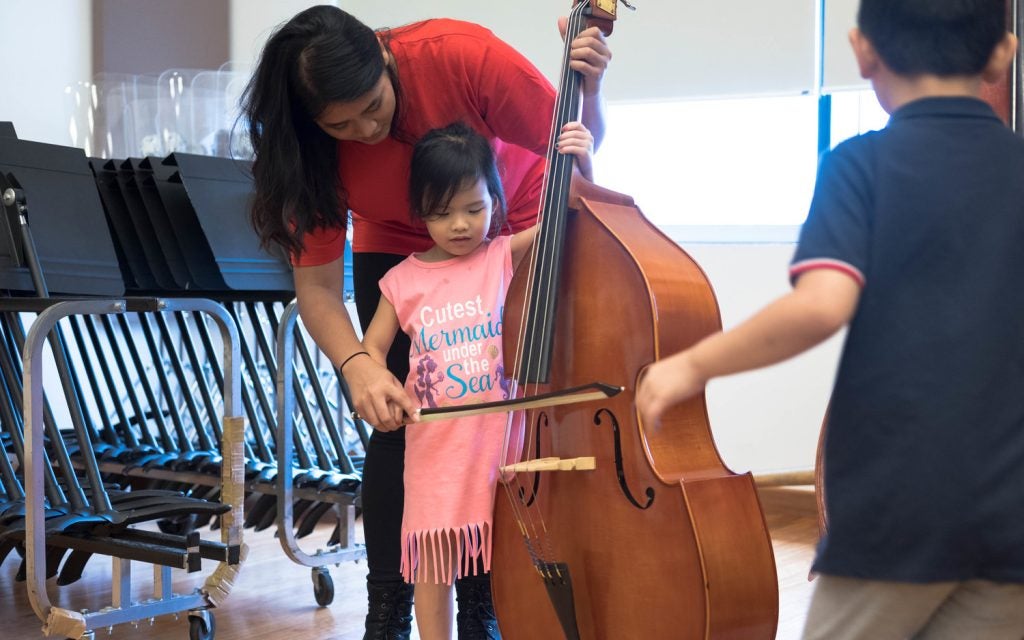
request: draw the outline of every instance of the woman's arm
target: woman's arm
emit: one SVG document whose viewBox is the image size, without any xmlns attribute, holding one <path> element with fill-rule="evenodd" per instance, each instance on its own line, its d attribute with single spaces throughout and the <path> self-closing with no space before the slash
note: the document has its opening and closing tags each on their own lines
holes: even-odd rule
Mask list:
<svg viewBox="0 0 1024 640">
<path fill-rule="evenodd" d="M 605 133 L 605 114 L 602 87 L 603 76 L 613 55 L 607 45 L 604 35 L 598 27 L 590 27 L 582 31 L 573 41 L 570 50 L 570 67 L 583 75 L 583 99 L 581 121 L 590 131 L 594 138 L 594 148 L 599 148 Z M 558 20 L 559 31 L 565 38 L 567 18 L 563 17 Z"/>
<path fill-rule="evenodd" d="M 555 90 L 539 70 L 521 53 L 488 31 L 486 39 L 465 46 L 452 53 L 469 80 L 481 116 L 498 138 L 544 157 L 548 150 L 550 131 L 550 115 L 555 105 Z M 603 76 L 611 55 L 597 27 L 584 30 L 571 44 L 569 65 L 583 75 L 583 89 L 582 122 L 593 134 L 596 142 L 601 140 L 605 128 L 602 89 Z"/>
<path fill-rule="evenodd" d="M 364 335 L 362 344 L 373 361 L 386 368 L 386 357 L 400 325 L 395 309 L 387 298 L 381 296 L 374 316 Z M 408 416 L 413 416 L 416 407 L 403 388 L 401 396 L 397 398 L 390 394 L 379 394 L 372 396 L 370 405 L 366 407 L 362 416 L 373 424 L 380 424 L 383 430 L 390 430 L 404 424 Z M 393 382 L 401 387 L 401 382 L 392 376 Z"/>
<path fill-rule="evenodd" d="M 399 323 L 395 309 L 386 297 L 381 296 L 374 316 L 364 335 L 362 343 L 365 349 L 373 359 L 382 365 L 386 365 L 386 357 L 395 336 L 399 328 Z"/>
<path fill-rule="evenodd" d="M 319 347 L 336 367 L 352 354 L 362 349 L 343 299 L 344 265 L 342 257 L 326 264 L 315 266 L 295 266 L 294 278 L 297 301 L 304 325 Z"/>
<path fill-rule="evenodd" d="M 296 294 L 300 313 L 307 331 L 336 368 L 345 362 L 343 374 L 351 390 L 354 407 L 373 427 L 384 430 L 391 430 L 401 425 L 400 416 L 398 422 L 386 411 L 377 411 L 378 406 L 394 406 L 411 415 L 417 408 L 405 392 L 401 384 L 387 368 L 371 357 L 359 356 L 347 360 L 352 355 L 365 350 L 356 333 L 342 296 L 344 269 L 343 257 L 323 265 L 294 268 L 294 275 Z"/>
</svg>

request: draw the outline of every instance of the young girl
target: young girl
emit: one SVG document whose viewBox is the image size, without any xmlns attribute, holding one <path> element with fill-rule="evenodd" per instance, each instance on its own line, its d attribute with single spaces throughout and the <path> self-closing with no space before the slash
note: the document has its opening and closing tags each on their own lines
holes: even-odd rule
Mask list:
<svg viewBox="0 0 1024 640">
<path fill-rule="evenodd" d="M 406 390 L 420 407 L 454 406 L 509 398 L 509 384 L 502 357 L 501 313 L 512 273 L 534 240 L 536 226 L 507 237 L 495 234 L 505 223 L 505 202 L 494 154 L 488 140 L 466 125 L 459 123 L 428 132 L 416 145 L 411 162 L 409 201 L 435 244 L 430 250 L 413 254 L 390 270 L 380 282 L 382 298 L 362 341 L 370 357 L 382 364 L 399 327 L 412 339 Z M 460 638 L 465 621 L 482 607 L 489 612 L 488 637 L 497 638 L 489 585 L 492 519 L 499 464 L 507 416 L 501 413 L 407 426 L 404 480 L 406 495 L 402 526 L 402 571 L 405 581 L 415 584 L 415 615 L 422 640 L 450 639 L 452 630 L 452 583 L 461 577 L 478 576 L 479 580 L 457 582 Z M 584 126 L 575 122 L 560 133 L 558 151 L 577 155 L 581 172 L 588 176 L 593 138 Z M 379 397 L 376 412 L 401 420 L 402 407 Z"/>
</svg>

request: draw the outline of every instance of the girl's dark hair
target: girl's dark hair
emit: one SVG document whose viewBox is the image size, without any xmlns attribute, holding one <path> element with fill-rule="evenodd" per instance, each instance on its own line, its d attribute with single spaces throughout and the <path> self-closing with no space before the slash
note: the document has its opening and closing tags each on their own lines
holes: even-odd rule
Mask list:
<svg viewBox="0 0 1024 640">
<path fill-rule="evenodd" d="M 242 96 L 241 106 L 254 152 L 253 172 L 255 191 L 251 209 L 252 222 L 265 248 L 276 243 L 292 253 L 302 252 L 302 236 L 313 229 L 346 227 L 348 210 L 346 193 L 337 176 L 337 141 L 321 130 L 314 120 L 332 103 L 354 101 L 375 87 L 383 73 L 388 72 L 395 91 L 396 109 L 393 122 L 398 122 L 400 98 L 398 78 L 393 64 L 386 66 L 376 32 L 347 13 L 333 6 L 319 5 L 300 12 L 273 32 L 263 49 L 253 75 Z"/>
<path fill-rule="evenodd" d="M 410 167 L 409 200 L 414 218 L 425 218 L 434 212 L 444 210 L 458 191 L 484 178 L 493 204 L 491 227 L 492 234 L 504 224 L 506 213 L 504 193 L 498 170 L 495 154 L 488 140 L 471 127 L 460 121 L 428 132 L 415 144 Z"/>
<path fill-rule="evenodd" d="M 1007 9 L 1005 0 L 862 0 L 857 16 L 858 26 L 875 48 L 881 58 L 890 69 L 901 75 L 925 74 L 943 76 L 976 75 L 984 69 L 995 47 L 1005 35 L 1007 26 Z"/>
</svg>

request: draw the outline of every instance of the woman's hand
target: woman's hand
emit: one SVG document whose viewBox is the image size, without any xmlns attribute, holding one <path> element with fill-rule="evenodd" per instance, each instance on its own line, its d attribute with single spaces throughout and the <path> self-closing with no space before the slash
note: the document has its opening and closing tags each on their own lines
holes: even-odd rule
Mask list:
<svg viewBox="0 0 1024 640">
<path fill-rule="evenodd" d="M 581 120 L 589 128 L 594 140 L 593 149 L 599 148 L 604 137 L 605 131 L 604 98 L 602 92 L 602 81 L 612 55 L 605 41 L 605 37 L 599 27 L 589 27 L 581 32 L 571 43 L 569 57 L 569 67 L 582 75 L 582 90 L 583 96 Z M 567 29 L 567 18 L 561 17 L 558 21 L 558 28 L 564 40 Z"/>
<path fill-rule="evenodd" d="M 588 180 L 593 180 L 592 169 L 592 161 L 594 146 L 594 139 L 589 130 L 579 122 L 569 122 L 563 127 L 556 144 L 559 153 L 575 155 L 580 173 Z"/>
<path fill-rule="evenodd" d="M 347 363 L 344 368 L 343 374 L 350 389 L 355 410 L 361 418 L 376 429 L 383 431 L 392 431 L 412 420 L 418 408 L 408 395 L 400 382 L 387 368 L 368 356 L 359 356 Z"/>
<path fill-rule="evenodd" d="M 583 77 L 583 95 L 587 97 L 594 96 L 600 93 L 601 83 L 612 56 L 611 52 L 606 42 L 605 37 L 600 28 L 594 26 L 583 30 L 571 43 L 570 56 L 570 68 L 581 73 Z M 559 31 L 564 40 L 567 28 L 567 17 L 561 17 L 558 21 Z"/>
</svg>

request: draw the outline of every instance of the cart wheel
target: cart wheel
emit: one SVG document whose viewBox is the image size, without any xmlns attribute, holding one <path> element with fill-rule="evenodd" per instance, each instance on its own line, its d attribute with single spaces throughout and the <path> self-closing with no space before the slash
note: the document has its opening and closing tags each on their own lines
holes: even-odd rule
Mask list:
<svg viewBox="0 0 1024 640">
<path fill-rule="evenodd" d="M 317 567 L 312 570 L 312 578 L 314 586 L 314 596 L 317 603 L 320 607 L 325 607 L 331 604 L 334 598 L 334 587 L 333 580 L 328 570 L 322 567 Z"/>
<path fill-rule="evenodd" d="M 213 640 L 215 632 L 215 620 L 213 614 L 206 611 L 195 613 L 189 613 L 189 630 L 190 640 Z"/>
</svg>

